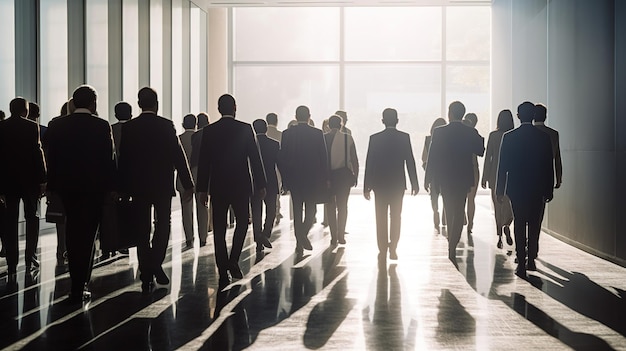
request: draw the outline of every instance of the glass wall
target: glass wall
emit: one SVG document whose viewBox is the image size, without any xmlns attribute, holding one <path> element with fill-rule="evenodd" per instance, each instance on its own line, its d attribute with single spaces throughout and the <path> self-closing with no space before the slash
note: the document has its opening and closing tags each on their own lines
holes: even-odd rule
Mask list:
<svg viewBox="0 0 626 351">
<path fill-rule="evenodd" d="M 85 58 L 86 83 L 92 85 L 96 90 L 98 94 L 98 115 L 104 119 L 108 120 L 112 117 L 109 113 L 109 83 L 108 48 L 108 0 L 90 0 L 85 3 L 85 21 L 89 24 L 85 26 Z"/>
<path fill-rule="evenodd" d="M 0 48 L 9 48 L 6 50 L 0 50 L 0 77 L 3 77 L 0 80 L 0 110 L 4 111 L 8 118 L 9 112 L 9 103 L 15 95 L 15 41 L 14 0 L 0 0 L 0 22 L 4 28 L 0 32 Z"/>
</svg>

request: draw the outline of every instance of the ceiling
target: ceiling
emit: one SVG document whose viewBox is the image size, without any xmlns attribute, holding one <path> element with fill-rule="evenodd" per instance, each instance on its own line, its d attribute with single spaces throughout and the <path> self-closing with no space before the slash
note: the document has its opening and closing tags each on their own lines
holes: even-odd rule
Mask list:
<svg viewBox="0 0 626 351">
<path fill-rule="evenodd" d="M 213 7 L 285 7 L 289 6 L 302 7 L 317 7 L 366 6 L 453 6 L 490 5 L 493 0 L 191 0 L 204 10 Z"/>
</svg>

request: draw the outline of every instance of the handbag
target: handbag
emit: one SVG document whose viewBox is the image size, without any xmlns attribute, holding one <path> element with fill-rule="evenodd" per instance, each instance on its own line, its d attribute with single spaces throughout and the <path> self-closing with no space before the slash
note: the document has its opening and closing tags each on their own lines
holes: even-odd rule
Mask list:
<svg viewBox="0 0 626 351">
<path fill-rule="evenodd" d="M 137 246 L 138 242 L 138 226 L 136 220 L 136 207 L 133 202 L 132 198 L 115 200 L 108 196 L 103 205 L 101 222 L 100 227 L 100 246 L 103 251 L 118 251 Z"/>
<path fill-rule="evenodd" d="M 46 222 L 51 223 L 65 223 L 65 210 L 63 205 L 62 200 L 59 194 L 55 192 L 50 192 L 47 196 L 46 204 L 47 206 L 46 210 L 45 217 Z"/>
</svg>

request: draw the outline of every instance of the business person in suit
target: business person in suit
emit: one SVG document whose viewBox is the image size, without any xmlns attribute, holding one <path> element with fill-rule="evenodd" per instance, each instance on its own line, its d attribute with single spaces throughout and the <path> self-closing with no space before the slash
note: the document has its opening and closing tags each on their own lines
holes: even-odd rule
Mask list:
<svg viewBox="0 0 626 351">
<path fill-rule="evenodd" d="M 205 113 L 201 112 L 196 117 L 197 119 L 196 130 L 191 138 L 192 148 L 191 155 L 187 155 L 189 159 L 194 183 L 197 184 L 198 180 L 198 167 L 200 156 L 200 152 L 202 141 L 203 128 L 209 125 L 209 116 Z M 205 207 L 203 200 L 195 193 L 198 233 L 200 243 L 200 247 L 204 247 L 206 244 L 209 232 L 213 231 L 211 207 L 209 198 L 209 208 Z"/>
<path fill-rule="evenodd" d="M 312 246 L 308 236 L 309 231 L 315 221 L 316 205 L 317 196 L 321 193 L 327 193 L 329 189 L 329 173 L 325 141 L 322 131 L 310 125 L 310 109 L 306 106 L 298 106 L 295 115 L 297 123 L 283 132 L 281 146 L 278 163 L 283 182 L 283 188 L 290 192 L 293 209 L 294 231 L 296 242 L 296 255 L 302 255 L 304 250 L 312 250 Z"/>
<path fill-rule="evenodd" d="M 553 197 L 554 171 L 552 156 L 552 147 L 549 135 L 533 126 L 532 122 L 535 112 L 535 106 L 530 102 L 525 102 L 518 106 L 517 114 L 521 123 L 519 127 L 504 134 L 500 150 L 496 189 L 497 200 L 501 202 L 504 195 L 508 195 L 511 201 L 514 217 L 514 228 L 516 251 L 518 265 L 515 274 L 525 279 L 527 270 L 536 270 L 535 259 L 537 254 L 539 234 L 541 227 L 541 217 L 546 202 L 551 201 Z M 528 261 L 526 266 L 526 258 L 528 254 Z"/>
<path fill-rule="evenodd" d="M 181 205 L 181 209 L 183 229 L 186 241 L 184 249 L 188 249 L 193 248 L 194 244 L 193 207 L 193 197 L 184 202 L 183 196 L 185 189 L 178 173 L 177 172 L 176 181 L 176 189 L 179 193 Z M 197 119 L 195 115 L 191 114 L 188 114 L 183 117 L 182 127 L 186 130 L 181 134 L 179 136 L 180 142 L 187 158 L 189 159 L 192 154 L 192 136 L 196 131 Z M 191 170 L 192 178 L 195 178 L 193 167 Z"/>
<path fill-rule="evenodd" d="M 401 228 L 401 217 L 403 198 L 406 186 L 405 166 L 408 173 L 411 186 L 411 195 L 416 195 L 419 191 L 419 186 L 414 158 L 409 134 L 396 129 L 398 121 L 398 115 L 395 109 L 388 108 L 383 111 L 382 123 L 386 126 L 384 130 L 370 136 L 366 160 L 364 180 L 364 197 L 370 201 L 370 191 L 374 190 L 376 220 L 377 240 L 379 252 L 379 261 L 386 261 L 388 251 L 392 260 L 398 259 L 397 250 Z"/>
<path fill-rule="evenodd" d="M 114 141 L 116 153 L 119 158 L 119 154 L 122 137 L 122 131 L 124 124 L 132 118 L 132 106 L 126 102 L 119 102 L 115 105 L 114 110 L 115 116 L 118 122 L 111 125 L 112 133 Z"/>
<path fill-rule="evenodd" d="M 222 117 L 217 121 L 206 126 L 203 130 L 198 169 L 198 191 L 200 197 L 208 207 L 208 194 L 211 198 L 213 221 L 213 230 L 216 264 L 218 269 L 220 285 L 227 284 L 230 280 L 228 273 L 235 279 L 244 278 L 239 266 L 239 260 L 248 228 L 250 198 L 254 196 L 263 199 L 266 193 L 266 179 L 259 151 L 251 125 L 235 119 L 236 111 L 236 101 L 231 95 L 225 94 L 218 99 L 218 110 Z M 236 219 L 236 226 L 234 231 L 232 247 L 229 256 L 226 243 L 227 215 L 229 206 L 233 208 Z"/>
<path fill-rule="evenodd" d="M 251 200 L 252 220 L 254 239 L 257 245 L 256 250 L 259 252 L 263 251 L 263 247 L 272 248 L 271 242 L 269 241 L 276 216 L 276 201 L 279 191 L 276 164 L 280 147 L 279 142 L 267 136 L 267 124 L 263 119 L 258 119 L 253 122 L 253 127 L 255 131 L 267 181 L 266 191 L 266 195 L 263 199 L 253 196 Z M 265 222 L 262 221 L 263 207 L 265 203 Z"/>
<path fill-rule="evenodd" d="M 41 146 L 41 141 L 44 137 L 47 130 L 47 127 L 40 124 L 40 108 L 38 104 L 34 102 L 28 102 L 28 116 L 25 118 L 34 122 L 38 125 L 39 129 L 40 141 Z M 27 237 L 26 242 L 26 247 L 36 247 L 37 243 L 31 241 L 38 241 L 38 235 L 30 238 Z M 39 261 L 35 253 L 30 261 L 34 267 L 39 267 Z M 36 202 L 37 208 L 36 214 L 39 219 L 41 212 L 41 202 L 39 198 Z M 45 159 L 45 152 L 44 154 L 44 161 Z"/>
<path fill-rule="evenodd" d="M 479 167 L 476 153 L 472 157 L 472 161 L 474 178 L 474 182 L 468 193 L 467 198 L 466 210 L 468 245 L 472 247 L 474 246 L 472 233 L 473 231 L 473 227 L 475 212 L 476 209 L 475 200 L 478 188 L 480 178 Z M 467 113 L 462 121 L 467 125 L 475 129 L 478 121 L 477 115 L 473 113 Z"/>
<path fill-rule="evenodd" d="M 114 190 L 115 156 L 111 130 L 108 122 L 94 115 L 96 111 L 96 92 L 92 87 L 84 85 L 77 88 L 73 94 L 73 103 L 76 108 L 70 115 L 54 119 L 50 122 L 46 133 L 48 170 L 48 189 L 60 195 L 66 212 L 66 239 L 71 285 L 70 302 L 74 303 L 92 297 L 86 287 L 90 279 L 93 260 L 95 236 L 100 222 L 104 199 Z"/>
<path fill-rule="evenodd" d="M 494 208 L 495 219 L 498 238 L 497 247 L 503 249 L 502 234 L 505 233 L 507 245 L 513 245 L 513 240 L 510 234 L 510 225 L 513 220 L 513 215 L 510 200 L 505 194 L 502 202 L 498 202 L 495 194 L 498 165 L 500 152 L 500 147 L 503 135 L 514 128 L 513 116 L 510 110 L 503 110 L 498 114 L 497 124 L 497 128 L 489 134 L 485 156 L 481 186 L 485 189 L 489 187 Z"/>
<path fill-rule="evenodd" d="M 46 168 L 39 135 L 39 128 L 36 122 L 26 119 L 29 111 L 27 101 L 22 98 L 15 98 L 10 103 L 10 117 L 0 123 L 0 164 L 4 170 L 0 174 L 0 206 L 6 207 L 2 231 L 4 234 L 3 243 L 5 247 L 8 270 L 8 283 L 15 283 L 19 252 L 18 227 L 19 205 L 22 200 L 26 224 L 26 239 L 25 260 L 27 272 L 30 272 L 31 266 L 39 266 L 35 256 L 39 232 L 39 223 L 38 210 L 39 200 L 45 191 L 46 183 Z"/>
<path fill-rule="evenodd" d="M 465 206 L 468 193 L 476 181 L 473 160 L 474 155 L 482 156 L 484 152 L 484 140 L 475 129 L 461 122 L 465 114 L 465 106 L 459 101 L 450 103 L 448 112 L 449 124 L 434 129 L 427 164 L 425 176 L 425 186 L 427 190 L 434 184 L 439 183 L 441 189 L 448 227 L 449 258 L 456 266 L 456 248 L 461 236 L 465 217 Z"/>
<path fill-rule="evenodd" d="M 172 121 L 157 115 L 159 105 L 157 93 L 152 88 L 144 87 L 138 92 L 138 104 L 142 111 L 140 115 L 124 124 L 119 161 L 119 183 L 121 193 L 132 197 L 137 217 L 139 232 L 137 250 L 142 288 L 142 293 L 149 294 L 154 286 L 154 277 L 159 285 L 169 285 L 169 278 L 161 267 L 167 250 L 171 227 L 171 201 L 174 194 L 174 168 L 178 172 L 184 190 L 182 197 L 186 202 L 192 197 L 194 185 L 185 153 L 181 145 Z M 150 241 L 153 208 L 155 215 L 155 227 L 153 237 Z"/>
<path fill-rule="evenodd" d="M 282 131 L 278 130 L 277 126 L 278 120 L 277 114 L 273 113 L 269 113 L 266 115 L 267 129 L 267 136 L 272 139 L 276 140 L 280 145 L 282 138 Z M 280 198 L 282 190 L 282 181 L 281 176 L 279 171 L 277 170 L 278 183 L 279 193 L 277 194 L 276 205 L 276 216 L 275 223 L 279 224 L 283 216 L 281 213 L 281 207 Z"/>
<path fill-rule="evenodd" d="M 431 207 L 433 211 L 433 219 L 434 229 L 436 233 L 440 233 L 441 228 L 440 225 L 446 226 L 445 209 L 442 209 L 442 212 L 440 216 L 439 209 L 439 198 L 441 194 L 441 190 L 439 184 L 435 182 L 436 183 L 430 185 L 430 193 Z M 422 162 L 422 166 L 424 170 L 426 169 L 433 131 L 436 128 L 447 124 L 444 118 L 438 118 L 432 123 L 430 131 L 430 135 L 426 136 L 421 158 Z"/>
</svg>

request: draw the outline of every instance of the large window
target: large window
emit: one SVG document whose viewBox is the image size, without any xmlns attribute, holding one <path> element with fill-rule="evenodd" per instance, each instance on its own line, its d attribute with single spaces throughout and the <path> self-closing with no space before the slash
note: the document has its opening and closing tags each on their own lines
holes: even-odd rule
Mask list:
<svg viewBox="0 0 626 351">
<path fill-rule="evenodd" d="M 8 109 L 10 100 L 15 96 L 15 43 L 14 2 L 7 0 L 0 0 L 0 21 L 3 25 L 3 29 L 0 33 L 0 48 L 6 48 L 0 51 L 0 77 L 3 77 L 0 80 L 0 110 L 4 111 L 8 117 L 9 113 Z"/>
<path fill-rule="evenodd" d="M 382 111 L 388 107 L 397 109 L 400 120 L 398 128 L 410 133 L 416 160 L 420 157 L 425 136 L 429 134 L 432 122 L 439 117 L 447 117 L 447 107 L 450 102 L 460 100 L 466 105 L 467 111 L 476 113 L 479 118 L 478 131 L 486 137 L 490 129 L 490 47 L 491 9 L 485 6 L 466 6 L 462 7 L 434 7 L 262 8 L 233 8 L 232 13 L 232 90 L 238 102 L 238 115 L 240 119 L 250 122 L 271 112 L 279 114 L 279 129 L 286 128 L 298 105 L 309 105 L 316 127 L 337 110 L 342 109 L 348 112 L 347 126 L 352 130 L 363 165 L 369 136 L 383 128 L 381 121 Z"/>
</svg>

